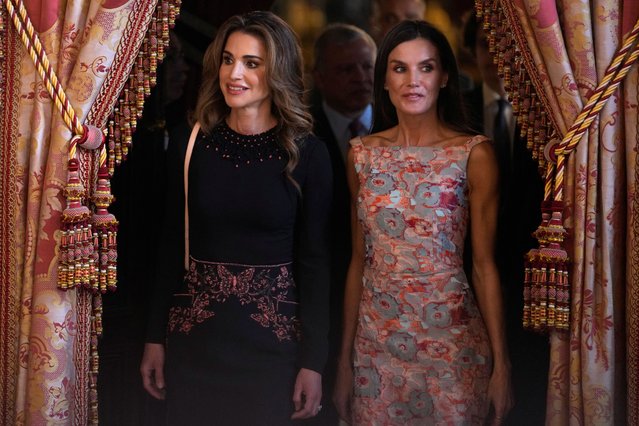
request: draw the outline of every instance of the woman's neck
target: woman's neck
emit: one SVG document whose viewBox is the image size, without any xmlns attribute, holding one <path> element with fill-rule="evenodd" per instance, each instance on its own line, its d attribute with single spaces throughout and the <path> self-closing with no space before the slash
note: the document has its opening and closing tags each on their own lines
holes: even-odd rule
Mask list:
<svg viewBox="0 0 639 426">
<path fill-rule="evenodd" d="M 436 114 L 429 114 L 427 115 L 421 115 L 399 116 L 399 122 L 397 128 L 396 143 L 403 146 L 434 146 L 459 134 L 452 130 L 439 120 Z"/>
<path fill-rule="evenodd" d="M 278 120 L 269 112 L 262 112 L 255 110 L 250 110 L 232 109 L 226 120 L 227 125 L 233 130 L 238 133 L 246 135 L 252 135 L 262 133 L 276 126 Z"/>
</svg>

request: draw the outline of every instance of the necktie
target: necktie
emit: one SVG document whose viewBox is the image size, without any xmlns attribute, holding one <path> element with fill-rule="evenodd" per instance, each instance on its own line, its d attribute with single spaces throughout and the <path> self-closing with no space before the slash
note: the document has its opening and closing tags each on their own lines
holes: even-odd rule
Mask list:
<svg viewBox="0 0 639 426">
<path fill-rule="evenodd" d="M 360 118 L 356 118 L 350 123 L 348 127 L 349 129 L 351 138 L 352 138 L 363 135 L 366 131 L 365 127 L 364 126 L 359 119 Z"/>
</svg>

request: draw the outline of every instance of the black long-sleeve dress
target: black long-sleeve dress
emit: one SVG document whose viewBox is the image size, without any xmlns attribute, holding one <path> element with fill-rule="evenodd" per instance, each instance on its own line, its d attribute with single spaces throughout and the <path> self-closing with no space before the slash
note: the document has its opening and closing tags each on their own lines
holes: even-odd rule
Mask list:
<svg viewBox="0 0 639 426">
<path fill-rule="evenodd" d="M 173 149 L 166 209 L 167 216 L 146 342 L 167 343 L 166 375 L 167 383 L 167 412 L 169 424 L 285 425 L 293 412 L 292 398 L 294 381 L 299 368 L 307 368 L 321 373 L 326 362 L 328 321 L 329 269 L 326 227 L 332 194 L 331 167 L 326 147 L 311 136 L 298 142 L 299 162 L 292 174 L 299 190 L 283 172 L 288 158 L 277 142 L 277 127 L 258 135 L 247 136 L 236 133 L 223 123 L 217 126 L 210 135 L 199 134 L 194 146 L 189 168 L 189 210 L 190 270 L 184 274 L 184 160 L 188 135 L 183 135 Z"/>
</svg>

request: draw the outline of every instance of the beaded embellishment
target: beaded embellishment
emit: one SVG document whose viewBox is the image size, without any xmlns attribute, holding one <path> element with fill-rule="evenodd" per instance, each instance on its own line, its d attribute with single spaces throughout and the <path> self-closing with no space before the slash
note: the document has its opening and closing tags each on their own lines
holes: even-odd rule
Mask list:
<svg viewBox="0 0 639 426">
<path fill-rule="evenodd" d="M 204 136 L 207 148 L 213 147 L 215 151 L 219 153 L 223 159 L 234 162 L 236 167 L 242 165 L 246 166 L 268 160 L 281 160 L 285 155 L 283 149 L 278 145 L 276 137 L 278 126 L 274 127 L 262 133 L 251 135 L 246 135 L 238 133 L 231 129 L 226 123 L 223 122 L 214 128 L 211 136 Z"/>
</svg>

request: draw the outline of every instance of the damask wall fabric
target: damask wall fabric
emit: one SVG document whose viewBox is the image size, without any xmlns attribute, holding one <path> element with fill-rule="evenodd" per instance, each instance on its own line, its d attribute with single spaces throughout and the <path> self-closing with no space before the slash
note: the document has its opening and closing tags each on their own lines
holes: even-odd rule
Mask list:
<svg viewBox="0 0 639 426">
<path fill-rule="evenodd" d="M 73 424 L 84 425 L 92 421 L 89 411 L 89 348 L 91 295 L 57 289 L 58 244 L 60 237 L 61 214 L 66 206 L 63 192 L 67 179 L 68 144 L 72 135 L 57 110 L 8 16 L 3 3 L 0 25 L 0 71 L 2 115 L 0 119 L 0 162 L 2 166 L 0 177 L 0 263 L 0 417 L 5 424 Z M 167 1 L 147 0 L 24 0 L 24 4 L 53 68 L 80 120 L 88 117 L 92 124 L 104 128 L 125 84 L 159 3 L 166 7 Z M 82 160 L 90 164 L 96 161 L 95 154 L 82 153 Z"/>
<path fill-rule="evenodd" d="M 637 70 L 635 66 L 601 111 L 569 159 L 565 177 L 563 226 L 569 231 L 564 245 L 571 260 L 570 274 L 571 296 L 569 333 L 550 331 L 551 356 L 547 402 L 547 425 L 582 424 L 635 424 L 639 422 L 638 364 L 639 352 L 637 303 L 639 299 L 638 188 L 637 174 L 638 114 Z M 517 0 L 479 3 L 479 9 L 485 13 L 503 13 L 508 21 L 496 35 L 498 42 L 516 43 L 521 62 L 513 66 L 513 74 L 523 69 L 528 74 L 532 89 L 560 139 L 567 132 L 602 79 L 616 52 L 639 18 L 639 3 L 633 0 L 558 1 L 544 0 Z"/>
</svg>

